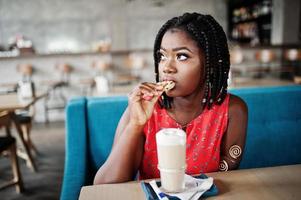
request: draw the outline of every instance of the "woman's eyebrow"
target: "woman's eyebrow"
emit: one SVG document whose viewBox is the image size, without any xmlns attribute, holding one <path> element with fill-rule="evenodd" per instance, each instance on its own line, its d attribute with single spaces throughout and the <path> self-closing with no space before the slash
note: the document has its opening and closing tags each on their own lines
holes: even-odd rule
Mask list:
<svg viewBox="0 0 301 200">
<path fill-rule="evenodd" d="M 191 50 L 186 47 L 175 47 L 177 48 L 173 48 L 172 51 L 186 50 L 192 53 L 193 53 Z M 162 49 L 164 51 L 166 51 L 166 49 L 162 47 L 159 48 Z"/>
</svg>

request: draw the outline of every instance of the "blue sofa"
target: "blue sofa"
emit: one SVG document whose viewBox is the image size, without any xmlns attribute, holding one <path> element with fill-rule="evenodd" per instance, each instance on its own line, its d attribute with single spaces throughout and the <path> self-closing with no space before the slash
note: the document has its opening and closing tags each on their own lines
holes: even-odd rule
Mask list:
<svg viewBox="0 0 301 200">
<path fill-rule="evenodd" d="M 279 87 L 252 88 L 244 89 L 234 89 L 229 91 L 239 96 L 245 100 L 249 109 L 249 120 L 247 132 L 247 137 L 245 150 L 240 167 L 242 169 L 294 164 L 301 163 L 301 86 L 283 86 Z M 127 97 L 83 98 L 72 99 L 68 104 L 66 114 L 66 148 L 65 167 L 61 197 L 62 200 L 73 200 L 78 199 L 81 187 L 85 185 L 91 185 L 95 174 L 98 168 L 104 163 L 110 152 L 117 123 L 127 105 Z"/>
</svg>

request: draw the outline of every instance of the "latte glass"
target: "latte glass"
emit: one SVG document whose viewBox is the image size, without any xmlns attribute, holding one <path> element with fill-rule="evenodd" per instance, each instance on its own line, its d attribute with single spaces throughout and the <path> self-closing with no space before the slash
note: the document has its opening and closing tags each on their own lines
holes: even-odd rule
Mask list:
<svg viewBox="0 0 301 200">
<path fill-rule="evenodd" d="M 160 174 L 162 189 L 167 192 L 180 192 L 184 190 L 185 186 L 184 179 L 186 167 L 186 134 L 183 130 L 174 128 L 167 128 L 159 131 L 156 135 L 157 148 L 158 162 L 158 167 Z"/>
</svg>

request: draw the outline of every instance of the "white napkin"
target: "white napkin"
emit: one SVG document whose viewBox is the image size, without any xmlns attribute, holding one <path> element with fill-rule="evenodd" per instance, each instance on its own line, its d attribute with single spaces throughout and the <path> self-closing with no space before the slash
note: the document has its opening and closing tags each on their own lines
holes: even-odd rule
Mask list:
<svg viewBox="0 0 301 200">
<path fill-rule="evenodd" d="M 168 195 L 177 197 L 182 200 L 196 200 L 200 198 L 203 193 L 210 189 L 213 183 L 213 178 L 209 177 L 205 179 L 198 179 L 191 176 L 185 174 L 185 188 L 183 192 L 179 193 L 167 193 Z M 156 193 L 157 197 L 161 200 L 165 200 L 168 199 L 168 198 L 157 185 L 155 180 L 154 180 L 150 182 L 151 186 Z"/>
</svg>

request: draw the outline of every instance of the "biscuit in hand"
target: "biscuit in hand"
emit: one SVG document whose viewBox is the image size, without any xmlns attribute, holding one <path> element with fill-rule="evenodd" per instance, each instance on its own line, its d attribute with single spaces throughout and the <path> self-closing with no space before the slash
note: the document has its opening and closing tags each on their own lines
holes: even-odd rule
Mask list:
<svg viewBox="0 0 301 200">
<path fill-rule="evenodd" d="M 164 89 L 165 93 L 166 92 L 174 88 L 175 86 L 175 82 L 171 81 L 165 81 L 157 83 L 160 85 L 163 85 Z"/>
</svg>

